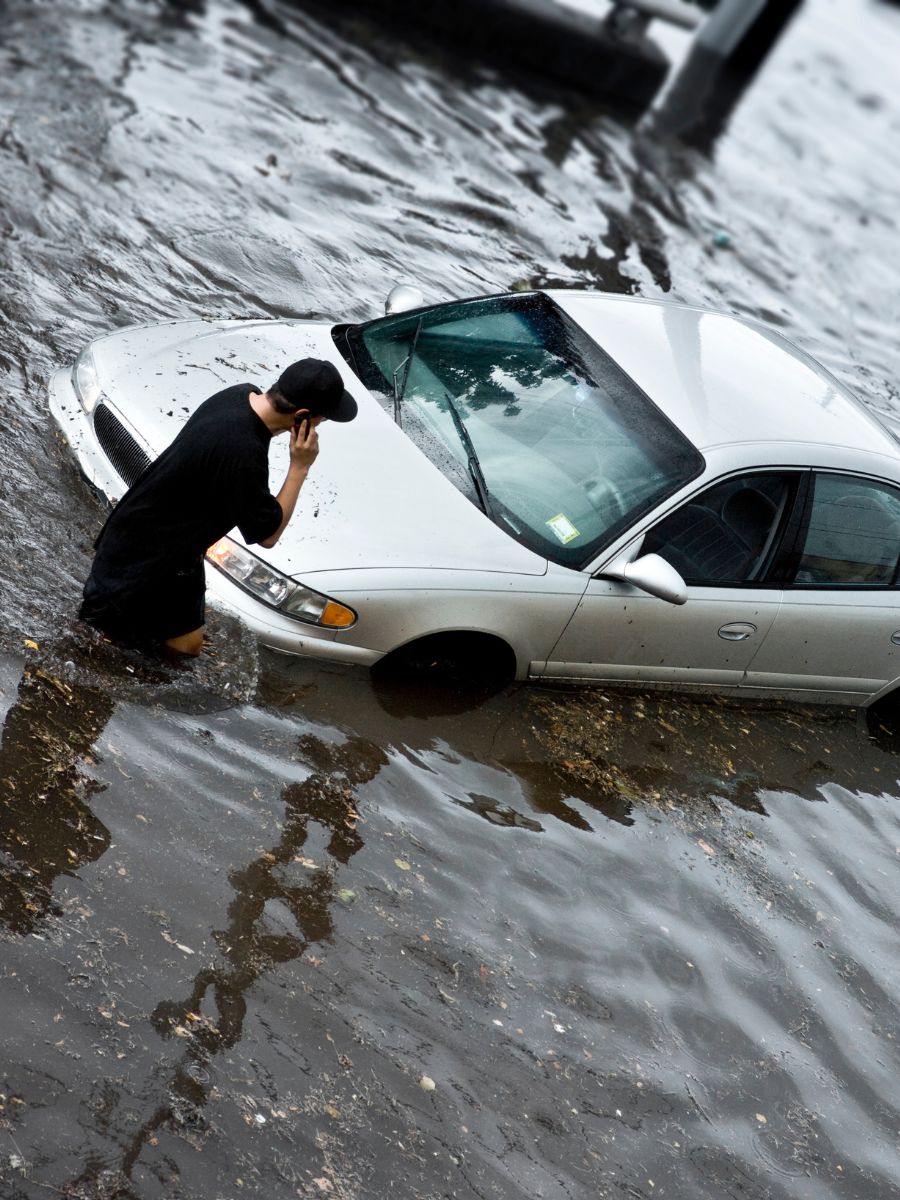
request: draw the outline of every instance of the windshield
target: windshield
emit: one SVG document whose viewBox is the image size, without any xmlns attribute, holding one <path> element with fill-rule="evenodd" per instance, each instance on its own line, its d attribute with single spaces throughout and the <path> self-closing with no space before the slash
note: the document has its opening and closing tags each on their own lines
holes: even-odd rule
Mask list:
<svg viewBox="0 0 900 1200">
<path fill-rule="evenodd" d="M 473 502 L 485 507 L 477 485 L 479 473 L 489 498 L 488 513 L 502 527 L 533 550 L 567 566 L 582 566 L 639 516 L 700 472 L 704 460 L 639 387 L 544 294 L 525 294 L 450 304 L 344 328 L 354 369 L 421 449 Z M 395 405 L 397 379 L 403 381 L 402 400 Z"/>
</svg>

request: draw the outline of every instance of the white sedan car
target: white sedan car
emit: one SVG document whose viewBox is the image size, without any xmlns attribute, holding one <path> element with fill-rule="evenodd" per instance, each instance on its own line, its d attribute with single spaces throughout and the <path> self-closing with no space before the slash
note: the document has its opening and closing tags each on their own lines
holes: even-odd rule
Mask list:
<svg viewBox="0 0 900 1200">
<path fill-rule="evenodd" d="M 866 704 L 900 685 L 900 446 L 893 431 L 860 406 L 829 373 L 771 329 L 746 320 L 680 305 L 590 292 L 536 291 L 406 308 L 399 288 L 387 316 L 359 324 L 300 321 L 181 321 L 124 329 L 90 342 L 74 366 L 51 379 L 50 408 L 87 477 L 110 502 L 119 497 L 204 398 L 227 385 L 249 380 L 264 390 L 290 361 L 309 355 L 333 361 L 360 406 L 356 422 L 323 428 L 320 453 L 288 531 L 273 549 L 247 548 L 236 531 L 209 549 L 208 590 L 275 650 L 353 665 L 455 663 L 462 669 L 522 679 L 578 680 Z M 270 452 L 273 492 L 286 471 L 286 438 Z"/>
</svg>

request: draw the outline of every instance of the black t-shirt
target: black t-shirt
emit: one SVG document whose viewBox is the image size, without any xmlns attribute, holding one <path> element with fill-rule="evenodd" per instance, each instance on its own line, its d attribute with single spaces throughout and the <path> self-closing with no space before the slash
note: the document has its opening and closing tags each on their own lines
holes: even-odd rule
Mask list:
<svg viewBox="0 0 900 1200">
<path fill-rule="evenodd" d="M 271 434 L 249 403 L 250 393 L 261 390 L 249 383 L 221 390 L 199 406 L 167 449 L 149 465 L 114 509 L 97 540 L 92 577 L 101 590 L 116 594 L 158 584 L 160 580 L 196 565 L 213 543 L 236 526 L 249 544 L 271 537 L 282 522 L 282 508 L 268 488 L 268 453 Z"/>
</svg>

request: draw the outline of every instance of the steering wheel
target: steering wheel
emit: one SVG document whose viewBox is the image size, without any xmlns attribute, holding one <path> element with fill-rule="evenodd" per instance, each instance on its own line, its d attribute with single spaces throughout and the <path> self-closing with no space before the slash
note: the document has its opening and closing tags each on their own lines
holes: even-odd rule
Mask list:
<svg viewBox="0 0 900 1200">
<path fill-rule="evenodd" d="M 618 518 L 624 518 L 628 512 L 628 504 L 620 488 L 614 482 L 607 478 L 602 478 L 585 482 L 585 491 L 592 504 L 606 514 L 610 514 Z"/>
</svg>

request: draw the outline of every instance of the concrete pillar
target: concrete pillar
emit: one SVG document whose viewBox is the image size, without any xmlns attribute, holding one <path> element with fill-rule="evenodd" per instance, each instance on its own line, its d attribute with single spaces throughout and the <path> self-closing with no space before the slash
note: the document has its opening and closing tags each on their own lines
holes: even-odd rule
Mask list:
<svg viewBox="0 0 900 1200">
<path fill-rule="evenodd" d="M 665 91 L 650 119 L 651 127 L 676 136 L 702 149 L 709 150 L 725 126 L 731 113 L 769 52 L 803 0 L 720 0 L 696 35 L 685 62 Z"/>
</svg>

